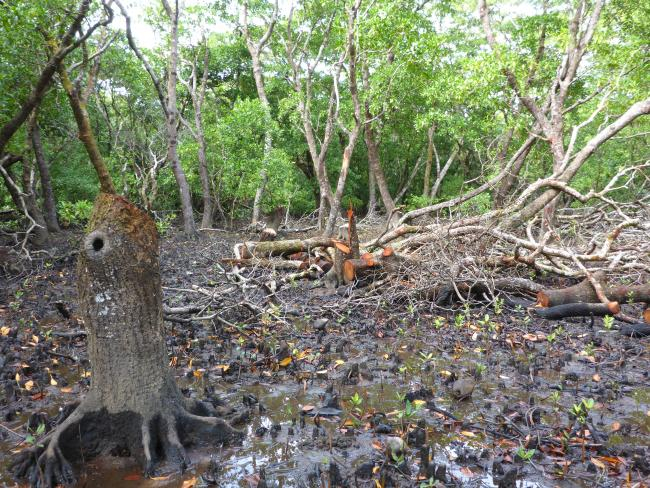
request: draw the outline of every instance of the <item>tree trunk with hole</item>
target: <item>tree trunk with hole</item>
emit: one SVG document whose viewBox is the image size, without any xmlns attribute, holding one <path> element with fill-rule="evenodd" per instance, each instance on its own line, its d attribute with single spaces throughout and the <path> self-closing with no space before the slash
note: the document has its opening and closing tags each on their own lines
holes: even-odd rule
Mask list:
<svg viewBox="0 0 650 488">
<path fill-rule="evenodd" d="M 78 285 L 80 312 L 88 333 L 88 354 L 93 368 L 90 391 L 73 412 L 37 445 L 20 453 L 13 467 L 16 476 L 29 482 L 32 486 L 47 487 L 75 482 L 70 460 L 85 459 L 115 450 L 127 451 L 141 462 L 146 476 L 151 476 L 158 460 L 163 457 L 183 469 L 189 462 L 182 443 L 206 438 L 212 443 L 228 443 L 242 436 L 223 420 L 213 417 L 217 412 L 211 405 L 185 398 L 179 390 L 169 369 L 163 324 L 162 294 L 158 252 L 159 242 L 155 224 L 149 216 L 120 196 L 100 192 L 89 225 L 89 232 L 84 238 L 78 261 Z"/>
</svg>

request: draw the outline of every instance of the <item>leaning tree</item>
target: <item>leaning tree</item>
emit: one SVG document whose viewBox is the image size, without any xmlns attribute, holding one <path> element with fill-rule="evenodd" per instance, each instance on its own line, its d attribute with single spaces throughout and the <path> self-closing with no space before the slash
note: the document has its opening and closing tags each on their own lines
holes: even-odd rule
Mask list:
<svg viewBox="0 0 650 488">
<path fill-rule="evenodd" d="M 154 221 L 148 214 L 117 194 L 94 137 L 81 87 L 71 81 L 63 61 L 59 59 L 57 69 L 78 126 L 79 136 L 99 177 L 100 191 L 79 254 L 77 271 L 80 313 L 88 333 L 88 352 L 92 367 L 91 386 L 85 398 L 59 425 L 36 445 L 19 453 L 13 467 L 15 475 L 37 487 L 51 487 L 75 482 L 70 460 L 90 457 L 115 450 L 126 451 L 141 461 L 146 475 L 151 475 L 158 460 L 163 458 L 184 468 L 189 462 L 183 445 L 206 437 L 212 443 L 228 443 L 241 438 L 242 434 L 216 415 L 217 411 L 212 405 L 184 397 L 169 370 L 163 323 L 162 293 L 159 262 L 159 238 Z"/>
</svg>

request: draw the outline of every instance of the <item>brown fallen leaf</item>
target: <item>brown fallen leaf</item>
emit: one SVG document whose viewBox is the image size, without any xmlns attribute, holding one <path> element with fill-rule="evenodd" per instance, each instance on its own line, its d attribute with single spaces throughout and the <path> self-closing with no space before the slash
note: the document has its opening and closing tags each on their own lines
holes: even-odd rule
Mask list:
<svg viewBox="0 0 650 488">
<path fill-rule="evenodd" d="M 194 477 L 193 478 L 186 480 L 184 480 L 182 485 L 181 488 L 192 488 L 196 485 L 197 479 L 198 478 Z"/>
<path fill-rule="evenodd" d="M 123 480 L 128 481 L 138 481 L 142 479 L 142 475 L 139 473 L 132 473 L 125 475 L 123 478 Z"/>
</svg>

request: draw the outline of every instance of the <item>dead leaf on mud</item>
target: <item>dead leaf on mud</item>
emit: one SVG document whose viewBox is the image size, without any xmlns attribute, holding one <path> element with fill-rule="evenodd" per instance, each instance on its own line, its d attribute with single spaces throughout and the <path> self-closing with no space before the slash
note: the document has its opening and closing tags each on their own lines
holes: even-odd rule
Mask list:
<svg viewBox="0 0 650 488">
<path fill-rule="evenodd" d="M 547 335 L 542 332 L 537 332 L 533 333 L 527 333 L 522 335 L 523 339 L 524 339 L 531 342 L 538 342 L 547 340 Z"/>
<path fill-rule="evenodd" d="M 466 467 L 461 467 L 460 470 L 462 474 L 470 478 L 475 476 L 475 474 L 470 468 Z"/>
<path fill-rule="evenodd" d="M 292 358 L 290 356 L 286 358 L 285 358 L 279 362 L 279 366 L 282 367 L 286 367 L 292 362 Z"/>
<path fill-rule="evenodd" d="M 125 475 L 123 478 L 123 480 L 128 481 L 138 481 L 142 479 L 142 475 L 139 473 L 132 473 Z"/>
<path fill-rule="evenodd" d="M 181 488 L 192 488 L 196 485 L 197 479 L 196 477 L 195 477 L 188 480 L 184 480 Z"/>
<path fill-rule="evenodd" d="M 620 422 L 616 421 L 611 424 L 610 429 L 611 432 L 616 432 L 621 429 L 622 426 Z"/>
</svg>

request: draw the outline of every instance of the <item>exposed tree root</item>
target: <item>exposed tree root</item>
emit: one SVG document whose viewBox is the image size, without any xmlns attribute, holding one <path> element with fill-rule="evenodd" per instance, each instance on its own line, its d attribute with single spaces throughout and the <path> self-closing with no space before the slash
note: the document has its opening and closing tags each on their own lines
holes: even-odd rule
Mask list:
<svg viewBox="0 0 650 488">
<path fill-rule="evenodd" d="M 33 488 L 52 488 L 57 485 L 69 486 L 75 483 L 75 476 L 70 460 L 86 461 L 93 457 L 108 453 L 134 456 L 142 466 L 144 477 L 154 476 L 156 468 L 163 460 L 182 471 L 192 464 L 185 448 L 189 445 L 205 443 L 215 445 L 224 445 L 240 441 L 245 434 L 235 429 L 222 418 L 204 415 L 222 414 L 233 415 L 234 409 L 221 408 L 221 412 L 205 402 L 188 400 L 185 405 L 176 401 L 161 402 L 158 409 L 145 414 L 129 411 L 110 413 L 104 408 L 98 408 L 100 404 L 90 395 L 49 434 L 34 446 L 19 453 L 11 468 L 14 477 L 27 481 Z"/>
</svg>

